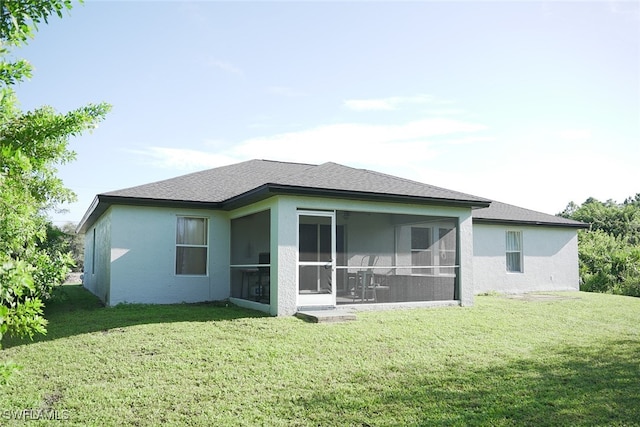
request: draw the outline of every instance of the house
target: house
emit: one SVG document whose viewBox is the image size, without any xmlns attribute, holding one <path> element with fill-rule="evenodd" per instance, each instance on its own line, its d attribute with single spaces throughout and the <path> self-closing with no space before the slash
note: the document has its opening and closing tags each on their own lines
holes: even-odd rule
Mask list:
<svg viewBox="0 0 640 427">
<path fill-rule="evenodd" d="M 577 230 L 585 224 L 381 173 L 329 163 L 319 165 L 253 160 L 97 195 L 77 228 L 85 234 L 85 263 L 84 286 L 108 305 L 123 303 L 167 303 L 224 300 L 277 315 L 292 315 L 301 308 L 363 305 L 367 306 L 451 304 L 471 305 L 475 294 L 488 291 L 511 292 L 578 289 Z"/>
</svg>

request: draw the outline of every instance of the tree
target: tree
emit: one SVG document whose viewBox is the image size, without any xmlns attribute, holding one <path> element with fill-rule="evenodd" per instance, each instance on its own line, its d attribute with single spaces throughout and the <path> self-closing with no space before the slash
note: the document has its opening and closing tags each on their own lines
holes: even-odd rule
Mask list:
<svg viewBox="0 0 640 427">
<path fill-rule="evenodd" d="M 32 66 L 25 60 L 15 60 L 11 58 L 12 49 L 22 46 L 32 37 L 39 24 L 46 23 L 51 15 L 63 16 L 63 11 L 72 9 L 71 0 L 14 0 L 0 2 L 0 340 L 5 333 L 30 338 L 36 333 L 46 333 L 46 321 L 43 316 L 43 304 L 53 288 L 64 280 L 72 262 L 71 256 L 47 240 L 47 230 L 52 229 L 46 213 L 61 203 L 73 201 L 76 195 L 57 177 L 57 166 L 74 160 L 76 155 L 69 147 L 69 139 L 95 127 L 104 117 L 111 107 L 107 104 L 91 104 L 66 113 L 59 113 L 48 106 L 25 112 L 21 111 L 13 86 L 31 76 Z"/>
<path fill-rule="evenodd" d="M 72 271 L 78 272 L 83 271 L 84 255 L 84 234 L 75 233 L 76 224 L 69 222 L 59 227 L 49 223 L 46 228 L 46 236 L 45 240 L 41 246 L 51 253 L 70 253 L 73 264 L 71 267 Z"/>
<path fill-rule="evenodd" d="M 640 297 L 640 192 L 634 198 L 629 197 L 621 205 L 613 201 L 601 202 L 593 198 L 587 199 L 580 207 L 571 201 L 567 207 L 560 215 L 569 218 L 591 224 L 590 230 L 581 230 L 578 235 L 579 243 L 578 249 L 579 253 L 581 289 L 587 291 L 612 293 Z"/>
</svg>

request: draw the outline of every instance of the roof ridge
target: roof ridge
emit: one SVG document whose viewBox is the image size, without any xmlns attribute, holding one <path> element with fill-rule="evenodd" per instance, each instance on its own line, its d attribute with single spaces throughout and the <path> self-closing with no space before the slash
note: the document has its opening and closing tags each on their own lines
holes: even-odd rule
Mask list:
<svg viewBox="0 0 640 427">
<path fill-rule="evenodd" d="M 398 176 L 363 168 L 356 168 L 349 166 L 343 165 L 337 164 L 351 169 L 363 171 L 369 173 L 398 181 L 400 181 L 427 187 L 441 191 L 450 192 L 454 192 L 458 194 L 468 196 L 474 199 L 483 199 L 487 201 L 492 201 L 486 197 L 482 197 L 471 195 L 471 194 L 449 189 L 418 181 Z M 329 163 L 338 164 L 333 162 L 326 162 Z"/>
<path fill-rule="evenodd" d="M 236 166 L 242 164 L 255 162 L 261 160 L 255 159 L 251 159 L 238 163 L 234 163 L 206 169 L 187 173 L 182 175 L 175 176 L 146 183 L 132 186 L 109 191 L 101 194 L 105 195 L 109 195 L 110 193 L 121 192 L 142 187 L 150 186 L 158 184 L 194 176 L 204 174 L 209 172 L 213 170 L 226 168 L 232 166 Z"/>
<path fill-rule="evenodd" d="M 277 163 L 285 165 L 291 165 L 308 166 L 302 171 L 292 171 L 289 173 L 280 175 L 276 182 L 270 182 L 266 182 L 263 184 L 280 184 L 280 182 L 277 182 L 286 178 L 290 178 L 299 175 L 319 166 L 316 164 L 297 162 L 271 161 L 272 160 L 263 160 L 261 161 Z"/>
<path fill-rule="evenodd" d="M 310 166 L 317 166 L 319 165 L 310 163 L 302 162 L 296 162 L 284 161 L 268 159 L 251 159 L 253 160 L 249 160 L 246 162 L 253 161 L 257 161 L 274 163 L 285 164 L 295 165 Z"/>
<path fill-rule="evenodd" d="M 215 170 L 222 170 L 231 167 L 236 167 L 243 164 L 260 163 L 275 163 L 284 165 L 288 165 L 311 166 L 309 167 L 318 166 L 313 164 L 298 162 L 290 162 L 266 159 L 251 159 L 236 163 L 232 163 L 219 166 L 202 170 L 195 171 L 180 175 L 132 186 L 109 191 L 100 194 L 108 195 L 115 192 L 121 192 L 143 187 L 155 185 L 177 180 L 188 179 L 193 176 L 204 175 Z"/>
<path fill-rule="evenodd" d="M 290 173 L 286 175 L 282 175 L 278 180 L 289 179 L 293 177 L 300 176 L 312 169 L 315 169 L 319 167 L 328 163 L 333 163 L 331 162 L 326 162 L 318 165 L 318 164 L 303 163 L 291 162 L 282 162 L 280 163 L 289 164 L 295 164 L 303 166 L 309 166 L 309 167 L 301 171 L 293 171 Z M 273 182 L 273 184 L 283 184 L 283 182 Z"/>
</svg>

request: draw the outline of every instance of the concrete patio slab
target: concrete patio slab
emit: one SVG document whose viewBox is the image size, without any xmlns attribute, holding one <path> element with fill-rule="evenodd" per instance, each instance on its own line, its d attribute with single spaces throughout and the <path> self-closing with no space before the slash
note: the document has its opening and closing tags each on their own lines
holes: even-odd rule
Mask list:
<svg viewBox="0 0 640 427">
<path fill-rule="evenodd" d="M 337 309 L 331 309 L 329 310 L 302 310 L 297 312 L 295 316 L 306 321 L 313 323 L 336 323 L 356 320 L 356 316 L 354 312 Z"/>
</svg>

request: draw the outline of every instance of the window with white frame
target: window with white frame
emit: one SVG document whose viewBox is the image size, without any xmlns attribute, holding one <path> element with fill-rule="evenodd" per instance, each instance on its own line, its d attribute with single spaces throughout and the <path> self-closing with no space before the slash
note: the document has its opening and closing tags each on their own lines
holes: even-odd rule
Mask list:
<svg viewBox="0 0 640 427">
<path fill-rule="evenodd" d="M 177 218 L 176 237 L 176 275 L 207 275 L 208 246 L 208 223 L 206 218 L 180 216 Z"/>
<path fill-rule="evenodd" d="M 506 268 L 507 272 L 523 272 L 522 240 L 522 231 L 506 231 Z"/>
<path fill-rule="evenodd" d="M 414 267 L 409 274 L 426 275 L 451 275 L 455 273 L 457 258 L 457 244 L 456 227 L 453 222 L 439 221 L 428 223 L 397 227 L 396 256 L 396 262 L 400 265 L 410 265 Z M 397 273 L 404 274 L 404 270 L 398 270 Z"/>
<path fill-rule="evenodd" d="M 433 264 L 432 259 L 432 229 L 425 227 L 411 227 L 411 266 L 430 266 Z M 431 273 L 430 269 L 426 268 L 416 269 L 415 272 L 421 274 L 427 274 Z"/>
<path fill-rule="evenodd" d="M 96 228 L 93 228 L 92 233 L 92 238 L 91 267 L 91 273 L 95 275 L 95 269 L 96 249 Z"/>
</svg>

